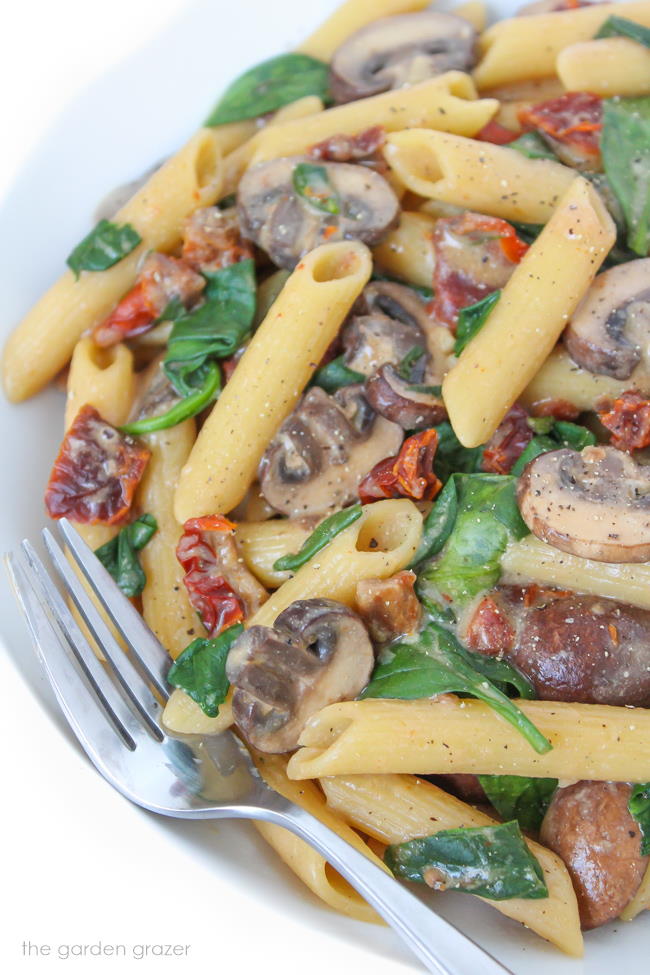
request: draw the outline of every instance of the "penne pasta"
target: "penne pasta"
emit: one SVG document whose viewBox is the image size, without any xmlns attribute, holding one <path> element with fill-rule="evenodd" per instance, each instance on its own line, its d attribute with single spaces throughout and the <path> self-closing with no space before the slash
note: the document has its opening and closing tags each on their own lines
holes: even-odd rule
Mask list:
<svg viewBox="0 0 650 975">
<path fill-rule="evenodd" d="M 298 51 L 324 61 L 329 61 L 336 50 L 351 34 L 379 18 L 421 10 L 429 6 L 429 0 L 344 0 L 323 24 L 298 47 Z"/>
<path fill-rule="evenodd" d="M 618 380 L 612 377 L 600 374 L 592 373 L 578 366 L 570 357 L 562 345 L 558 345 L 552 352 L 521 394 L 520 401 L 527 407 L 533 408 L 556 401 L 564 400 L 581 411 L 593 410 L 595 405 L 602 399 L 615 398 L 628 389 L 635 388 L 645 393 L 650 392 L 650 378 L 640 369 L 635 370 L 628 380 Z"/>
<path fill-rule="evenodd" d="M 316 526 L 318 519 L 275 519 L 258 522 L 244 522 L 237 525 L 235 537 L 247 568 L 267 587 L 276 588 L 289 579 L 292 574 L 288 571 L 278 571 L 273 568 L 275 562 L 281 557 L 297 552 Z"/>
<path fill-rule="evenodd" d="M 468 0 L 468 2 L 462 4 L 451 11 L 454 14 L 463 18 L 471 23 L 479 33 L 485 30 L 487 22 L 487 9 L 485 4 L 480 0 Z"/>
<path fill-rule="evenodd" d="M 72 355 L 68 379 L 65 418 L 65 429 L 69 428 L 82 407 L 87 404 L 94 406 L 103 418 L 113 425 L 118 426 L 127 420 L 136 391 L 133 354 L 127 347 L 120 343 L 108 349 L 102 349 L 96 346 L 90 338 L 82 338 L 75 347 Z"/>
<path fill-rule="evenodd" d="M 363 244 L 342 242 L 319 246 L 299 263 L 248 346 L 235 371 L 203 427 L 179 479 L 175 502 L 175 513 L 179 522 L 201 514 L 231 511 L 243 498 L 254 479 L 262 454 L 278 428 L 291 411 L 371 273 L 370 253 Z"/>
<path fill-rule="evenodd" d="M 287 771 L 290 778 L 298 779 L 366 773 L 440 774 L 453 772 L 559 778 L 565 780 L 644 781 L 650 779 L 650 753 L 646 745 L 650 731 L 650 710 L 590 704 L 517 700 L 518 707 L 552 743 L 552 750 L 540 756 L 521 735 L 513 734 L 511 726 L 482 701 L 445 695 L 432 700 L 366 700 L 330 705 L 309 719 L 300 739 L 301 748 L 292 756 Z"/>
<path fill-rule="evenodd" d="M 331 776 L 319 780 L 329 807 L 351 825 L 383 843 L 392 844 L 435 834 L 441 830 L 490 826 L 496 821 L 484 813 L 452 796 L 429 782 L 405 775 L 390 774 L 385 775 Z M 540 844 L 526 838 L 529 849 L 541 865 L 549 894 L 548 898 L 536 901 L 519 898 L 500 900 L 479 899 L 504 915 L 522 923 L 569 955 L 580 958 L 584 949 L 575 894 L 568 871 L 558 856 Z"/>
<path fill-rule="evenodd" d="M 650 94 L 650 50 L 627 38 L 612 37 L 580 42 L 564 48 L 557 57 L 556 69 L 559 79 L 568 91 L 587 91 L 603 97 L 622 96 L 640 96 Z"/>
<path fill-rule="evenodd" d="M 576 177 L 557 207 L 551 219 L 515 269 L 486 323 L 465 349 L 443 382 L 443 395 L 454 431 L 463 445 L 472 447 L 485 443 L 494 432 L 508 410 L 538 371 L 554 346 L 577 304 L 591 283 L 616 238 L 615 226 L 598 195 L 584 178 Z M 467 396 L 467 388 L 473 389 L 472 397 Z"/>
<path fill-rule="evenodd" d="M 408 282 L 430 288 L 432 283 L 435 258 L 431 237 L 432 230 L 435 223 L 434 218 L 424 213 L 402 211 L 399 225 L 386 236 L 381 244 L 373 248 L 373 256 L 378 265 L 389 274 Z"/>
</svg>

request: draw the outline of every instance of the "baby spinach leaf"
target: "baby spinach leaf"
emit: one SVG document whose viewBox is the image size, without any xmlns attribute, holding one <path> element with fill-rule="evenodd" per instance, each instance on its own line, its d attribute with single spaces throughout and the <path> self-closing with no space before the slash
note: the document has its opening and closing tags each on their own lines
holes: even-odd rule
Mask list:
<svg viewBox="0 0 650 975">
<path fill-rule="evenodd" d="M 623 37 L 634 41 L 650 49 L 650 30 L 649 28 L 622 17 L 611 15 L 607 19 L 602 25 L 594 37 L 598 39 L 613 37 Z"/>
<path fill-rule="evenodd" d="M 145 546 L 157 530 L 157 522 L 152 514 L 144 514 L 135 521 L 121 529 L 117 536 L 95 550 L 95 554 L 116 582 L 125 595 L 132 598 L 141 594 L 146 584 L 146 577 L 136 553 Z"/>
<path fill-rule="evenodd" d="M 78 279 L 82 270 L 95 271 L 103 271 L 113 266 L 134 250 L 141 243 L 142 239 L 136 230 L 129 224 L 117 225 L 103 218 L 94 228 L 73 250 L 65 261 Z"/>
<path fill-rule="evenodd" d="M 134 436 L 141 436 L 172 427 L 199 413 L 211 403 L 219 394 L 221 387 L 221 372 L 219 366 L 214 362 L 207 362 L 196 371 L 197 382 L 200 373 L 203 377 L 194 390 L 164 413 L 156 416 L 147 417 L 124 425 L 119 428 L 121 432 Z"/>
<path fill-rule="evenodd" d="M 170 336 L 163 367 L 168 378 L 182 396 L 189 396 L 206 383 L 206 372 L 201 369 L 209 359 L 221 359 L 232 355 L 244 341 L 251 329 L 255 311 L 256 292 L 254 263 L 253 259 L 246 259 L 215 272 L 206 272 L 207 285 L 204 291 L 205 303 L 185 316 L 175 321 Z"/>
<path fill-rule="evenodd" d="M 425 560 L 439 553 L 443 548 L 453 529 L 457 514 L 458 506 L 457 490 L 455 478 L 450 476 L 423 522 L 421 542 L 408 568 L 413 568 Z"/>
<path fill-rule="evenodd" d="M 211 639 L 198 638 L 188 645 L 175 661 L 169 671 L 167 679 L 170 684 L 183 690 L 200 706 L 204 713 L 210 717 L 216 717 L 219 713 L 219 707 L 225 700 L 230 686 L 226 674 L 226 663 L 228 654 L 234 642 L 243 631 L 243 625 L 238 623 L 225 630 L 215 638 Z"/>
<path fill-rule="evenodd" d="M 555 420 L 551 418 L 541 417 L 543 418 L 530 418 L 529 425 L 536 423 L 541 432 L 540 420 L 552 422 L 544 424 L 546 431 L 532 438 L 512 468 L 511 473 L 516 476 L 520 475 L 528 463 L 542 453 L 567 447 L 579 451 L 597 442 L 594 434 L 584 426 L 567 421 Z"/>
<path fill-rule="evenodd" d="M 425 349 L 421 346 L 414 346 L 409 350 L 396 366 L 396 371 L 400 377 L 406 382 L 411 380 L 413 369 L 425 354 Z"/>
<path fill-rule="evenodd" d="M 615 98 L 603 101 L 603 126 L 600 145 L 605 174 L 621 206 L 627 227 L 627 245 L 634 254 L 645 257 L 650 249 L 650 97 L 638 98 Z"/>
<path fill-rule="evenodd" d="M 530 245 L 536 240 L 544 228 L 545 224 L 538 224 L 524 223 L 511 221 L 512 224 L 521 240 Z"/>
<path fill-rule="evenodd" d="M 645 856 L 650 854 L 650 782 L 634 785 L 628 804 L 628 807 L 631 814 L 638 823 L 641 830 L 642 836 L 641 854 Z"/>
<path fill-rule="evenodd" d="M 311 206 L 318 210 L 335 215 L 341 212 L 340 198 L 329 180 L 326 168 L 321 165 L 309 163 L 299 163 L 293 168 L 292 181 L 295 192 Z"/>
<path fill-rule="evenodd" d="M 393 275 L 388 274 L 382 271 L 374 270 L 371 276 L 371 281 L 386 281 L 396 283 L 409 288 L 414 291 L 425 301 L 430 301 L 433 297 L 433 290 L 425 286 L 401 279 Z"/>
<path fill-rule="evenodd" d="M 456 333 L 456 341 L 454 347 L 454 355 L 459 356 L 469 342 L 484 325 L 490 313 L 500 298 L 501 291 L 497 290 L 475 303 L 462 309 L 459 314 Z"/>
<path fill-rule="evenodd" d="M 522 828 L 538 832 L 549 804 L 558 784 L 558 780 L 551 778 L 531 778 L 523 776 L 505 775 L 479 775 L 479 780 L 491 804 L 504 820 L 516 820 Z"/>
<path fill-rule="evenodd" d="M 316 95 L 324 101 L 328 101 L 329 83 L 329 66 L 325 63 L 301 53 L 288 53 L 268 60 L 246 71 L 229 86 L 205 122 L 205 126 L 215 126 L 261 116 L 308 95 Z"/>
<path fill-rule="evenodd" d="M 435 427 L 438 434 L 438 443 L 434 463 L 434 471 L 444 484 L 452 474 L 457 472 L 468 473 L 480 473 L 484 447 L 466 448 L 461 444 L 451 426 L 447 421 Z"/>
<path fill-rule="evenodd" d="M 500 558 L 510 540 L 524 537 L 529 532 L 520 515 L 515 494 L 516 478 L 508 475 L 478 474 L 459 475 L 454 476 L 457 493 L 457 514 L 451 531 L 439 556 L 426 563 L 418 576 L 417 590 L 421 598 L 431 597 L 432 591 L 461 606 L 466 604 L 481 592 L 495 585 L 501 576 Z"/>
<path fill-rule="evenodd" d="M 370 682 L 363 692 L 361 698 L 423 699 L 444 693 L 468 694 L 485 702 L 518 730 L 535 750 L 541 754 L 550 750 L 550 743 L 516 705 L 479 670 L 485 658 L 464 648 L 448 629 L 431 620 L 420 633 L 390 646 L 393 658 L 375 666 Z M 521 674 L 504 661 L 498 661 L 502 665 L 501 678 L 516 686 L 520 683 Z"/>
<path fill-rule="evenodd" d="M 549 159 L 557 162 L 557 157 L 543 137 L 538 131 L 530 131 L 523 134 L 513 141 L 507 144 L 507 148 L 515 149 L 523 155 L 531 159 Z"/>
<path fill-rule="evenodd" d="M 416 882 L 424 882 L 435 889 L 442 890 L 452 889 L 475 894 L 493 900 L 516 898 L 537 899 L 549 897 L 541 866 L 528 847 L 516 821 L 493 826 L 467 827 L 440 831 L 434 835 L 388 846 L 384 855 L 385 863 L 397 877 Z"/>
<path fill-rule="evenodd" d="M 361 517 L 362 507 L 359 503 L 333 514 L 326 518 L 312 533 L 305 541 L 297 554 L 284 556 L 275 561 L 273 568 L 277 571 L 295 571 L 303 565 L 326 546 L 337 535 Z"/>
<path fill-rule="evenodd" d="M 365 381 L 365 375 L 354 370 L 349 369 L 344 362 L 344 356 L 341 355 L 316 371 L 313 375 L 310 385 L 319 387 L 330 393 L 334 392 L 342 387 Z"/>
</svg>

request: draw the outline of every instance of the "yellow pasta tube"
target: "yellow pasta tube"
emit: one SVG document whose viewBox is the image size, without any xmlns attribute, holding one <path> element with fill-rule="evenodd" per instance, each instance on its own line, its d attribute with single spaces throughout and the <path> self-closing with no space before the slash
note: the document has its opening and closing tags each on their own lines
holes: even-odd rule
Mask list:
<svg viewBox="0 0 650 975">
<path fill-rule="evenodd" d="M 134 398 L 136 385 L 134 371 L 133 353 L 121 343 L 107 349 L 99 349 L 90 338 L 83 338 L 78 342 L 73 351 L 67 385 L 67 394 L 65 414 L 65 428 L 69 428 L 82 407 L 87 404 L 94 406 L 103 418 L 114 426 L 118 426 L 126 421 Z"/>
<path fill-rule="evenodd" d="M 630 781 L 650 781 L 650 710 L 589 704 L 515 700 L 518 707 L 552 743 L 552 749 L 543 755 L 537 754 L 523 736 L 483 701 L 445 695 L 434 700 L 363 700 L 330 705 L 310 718 L 299 740 L 302 747 L 292 757 L 288 766 L 288 777 L 297 779 L 365 773 L 394 773 L 437 774 L 455 772 L 483 774 L 506 774 L 536 777 Z"/>
<path fill-rule="evenodd" d="M 421 10 L 429 5 L 429 0 L 345 0 L 320 27 L 298 47 L 298 51 L 323 61 L 329 61 L 336 50 L 351 34 L 379 18 Z"/>
<path fill-rule="evenodd" d="M 430 288 L 432 284 L 435 259 L 431 235 L 435 222 L 434 218 L 424 213 L 402 211 L 399 225 L 387 235 L 381 243 L 373 249 L 373 256 L 377 264 L 387 272 L 401 279 Z"/>
<path fill-rule="evenodd" d="M 650 563 L 606 563 L 585 559 L 559 550 L 531 534 L 520 541 L 510 543 L 502 558 L 503 582 L 517 584 L 534 582 L 544 586 L 555 586 L 605 598 L 615 599 L 650 611 Z"/>
<path fill-rule="evenodd" d="M 254 479 L 260 459 L 283 420 L 289 415 L 357 297 L 370 277 L 372 265 L 369 249 L 359 242 L 340 242 L 320 246 L 308 254 L 297 266 L 250 342 L 242 358 L 204 425 L 180 477 L 175 500 L 175 513 L 179 522 L 209 513 L 231 511 L 243 498 Z"/>
<path fill-rule="evenodd" d="M 616 238 L 615 226 L 596 191 L 581 177 L 577 177 L 559 203 L 555 213 L 514 271 L 486 323 L 470 342 L 443 381 L 443 396 L 454 431 L 464 446 L 472 447 L 486 442 L 494 432 L 505 414 L 538 371 L 555 344 L 577 304 L 591 283 Z"/>
<path fill-rule="evenodd" d="M 219 714 L 215 717 L 210 717 L 204 713 L 198 704 L 183 691 L 176 688 L 171 694 L 162 715 L 162 724 L 171 734 L 182 734 L 215 735 L 227 730 L 233 724 L 232 710 L 229 696 L 225 702 L 219 707 Z"/>
<path fill-rule="evenodd" d="M 557 74 L 567 91 L 587 91 L 604 97 L 621 96 L 640 96 L 650 94 L 650 50 L 642 45 L 626 38 L 612 37 L 581 42 L 565 47 L 557 57 Z"/>
<path fill-rule="evenodd" d="M 151 176 L 146 185 L 131 198 L 113 219 L 118 224 L 130 223 L 143 239 L 135 250 L 106 271 L 82 271 L 78 281 L 68 269 L 35 305 L 10 336 L 5 346 L 2 367 L 5 392 L 11 401 L 20 401 L 36 393 L 64 367 L 82 333 L 99 323 L 133 284 L 141 258 L 150 249 L 165 251 L 174 247 L 180 240 L 184 219 L 196 209 L 213 203 L 218 199 L 221 186 L 221 160 L 218 130 L 202 129 L 176 154 Z"/>
<path fill-rule="evenodd" d="M 473 75 L 479 88 L 488 88 L 524 79 L 549 77 L 555 73 L 557 56 L 566 47 L 577 42 L 590 40 L 609 16 L 614 15 L 626 18 L 650 27 L 650 2 L 646 0 L 632 2 L 596 4 L 579 9 L 507 19 L 492 25 L 480 38 L 480 48 L 483 56 Z"/>
<path fill-rule="evenodd" d="M 247 567 L 266 587 L 275 588 L 290 578 L 291 572 L 274 570 L 273 566 L 277 559 L 297 552 L 316 526 L 318 519 L 303 518 L 305 519 L 275 519 L 258 522 L 244 522 L 237 525 L 235 536 L 239 549 Z"/>
<path fill-rule="evenodd" d="M 255 822 L 255 826 L 263 837 L 276 851 L 285 863 L 308 888 L 329 906 L 343 914 L 365 922 L 383 923 L 375 912 L 348 883 L 307 843 L 281 827 L 263 822 Z M 355 831 L 338 815 L 330 809 L 314 783 L 294 783 L 286 777 L 286 758 L 282 756 L 256 754 L 254 756 L 259 771 L 267 784 L 286 798 L 305 809 L 383 869 L 387 868 Z"/>
<path fill-rule="evenodd" d="M 173 513 L 173 498 L 178 476 L 192 448 L 195 438 L 195 421 L 190 419 L 171 428 L 147 435 L 143 439 L 152 454 L 138 489 L 137 503 L 141 510 L 151 514 L 157 519 L 158 529 L 140 553 L 140 558 L 147 580 L 142 596 L 142 610 L 144 619 L 174 660 L 193 639 L 206 634 L 192 607 L 183 581 L 184 573 L 175 554 L 182 530 Z"/>
<path fill-rule="evenodd" d="M 551 217 L 561 197 L 571 185 L 576 172 L 554 161 L 528 159 L 515 150 L 446 133 L 414 128 L 388 136 L 383 152 L 388 163 L 408 189 L 426 198 L 511 220 L 534 223 L 544 223 Z"/>
<path fill-rule="evenodd" d="M 636 370 L 628 380 L 618 380 L 609 376 L 592 373 L 578 366 L 570 357 L 562 345 L 554 349 L 520 396 L 520 401 L 525 405 L 531 407 L 555 400 L 565 400 L 581 411 L 593 410 L 595 405 L 603 398 L 617 398 L 623 391 L 634 388 L 646 393 L 650 392 L 650 376 L 641 369 Z"/>
<path fill-rule="evenodd" d="M 487 9 L 485 4 L 480 0 L 467 0 L 469 1 L 453 9 L 451 12 L 457 16 L 459 16 L 471 23 L 479 33 L 485 30 L 487 19 Z"/>
<path fill-rule="evenodd" d="M 320 780 L 329 806 L 351 825 L 386 844 L 401 843 L 416 838 L 432 835 L 442 830 L 461 828 L 475 828 L 495 825 L 495 820 L 430 783 L 409 775 L 386 775 L 332 776 Z M 504 900 L 479 899 L 494 909 L 523 924 L 571 956 L 580 957 L 583 951 L 583 942 L 575 893 L 566 867 L 557 855 L 529 838 L 524 839 L 541 866 L 550 896 L 542 900 L 515 898 Z"/>
<path fill-rule="evenodd" d="M 478 99 L 471 77 L 459 71 L 451 71 L 421 83 L 334 107 L 310 117 L 267 127 L 254 136 L 255 147 L 251 159 L 252 164 L 271 159 L 303 153 L 311 146 L 336 134 L 355 135 L 370 127 L 381 126 L 389 133 L 413 127 L 430 128 L 472 137 L 493 117 L 500 106 L 495 99 Z"/>
</svg>

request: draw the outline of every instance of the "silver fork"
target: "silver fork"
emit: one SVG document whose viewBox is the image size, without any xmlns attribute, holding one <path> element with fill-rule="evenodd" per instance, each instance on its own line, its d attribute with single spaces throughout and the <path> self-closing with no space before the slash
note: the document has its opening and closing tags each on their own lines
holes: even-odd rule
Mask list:
<svg viewBox="0 0 650 975">
<path fill-rule="evenodd" d="M 161 701 L 170 696 L 166 678 L 170 658 L 143 620 L 72 526 L 63 519 L 58 526 L 69 553 L 131 652 L 126 655 L 51 532 L 45 528 L 42 537 L 60 586 L 56 585 L 29 541 L 23 541 L 20 553 L 6 556 L 9 573 L 38 655 L 64 713 L 80 743 L 102 776 L 131 802 L 165 816 L 192 819 L 244 818 L 267 821 L 289 829 L 323 855 L 396 931 L 429 970 L 442 975 L 503 975 L 510 971 L 429 908 L 396 881 L 305 810 L 282 797 L 263 782 L 246 748 L 231 731 L 217 736 L 172 738 L 160 728 Z M 104 655 L 105 663 L 99 661 L 63 598 L 61 590 L 69 595 Z"/>
</svg>

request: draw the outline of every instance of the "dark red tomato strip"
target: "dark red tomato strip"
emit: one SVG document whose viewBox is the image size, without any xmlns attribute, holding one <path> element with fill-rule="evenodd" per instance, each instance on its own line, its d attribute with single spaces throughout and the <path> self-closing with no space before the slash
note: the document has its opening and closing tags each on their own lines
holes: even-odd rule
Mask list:
<svg viewBox="0 0 650 975">
<path fill-rule="evenodd" d="M 223 630 L 244 619 L 243 603 L 220 571 L 215 552 L 209 541 L 208 532 L 232 532 L 236 526 L 221 514 L 187 520 L 184 525 L 184 531 L 176 550 L 176 556 L 185 572 L 184 582 L 192 605 L 200 617 L 210 637 L 215 636 Z"/>
<path fill-rule="evenodd" d="M 144 446 L 120 432 L 102 419 L 95 408 L 86 404 L 80 411 L 65 436 L 51 472 L 45 495 L 45 504 L 49 516 L 56 519 L 67 517 L 77 522 L 89 524 L 118 524 L 128 514 L 136 488 L 144 472 L 150 453 Z"/>
<path fill-rule="evenodd" d="M 487 444 L 483 454 L 482 469 L 486 472 L 500 474 L 508 474 L 534 435 L 533 431 L 528 423 L 528 414 L 522 406 L 515 404 L 509 411 Z"/>
<path fill-rule="evenodd" d="M 598 412 L 599 420 L 612 434 L 611 442 L 614 447 L 629 452 L 650 446 L 650 400 L 646 399 L 638 391 L 631 390 L 625 392 L 605 409 Z"/>
<path fill-rule="evenodd" d="M 519 133 L 508 128 L 493 120 L 485 125 L 475 136 L 476 140 L 483 141 L 497 145 L 506 145 L 518 138 Z"/>
<path fill-rule="evenodd" d="M 491 595 L 486 595 L 479 604 L 473 614 L 466 632 L 466 643 L 470 649 L 490 655 L 497 655 L 506 653 L 513 648 L 515 637 L 515 630 L 510 620 L 504 610 Z"/>
<path fill-rule="evenodd" d="M 525 130 L 540 130 L 559 142 L 575 149 L 588 156 L 598 156 L 599 150 L 600 132 L 602 128 L 602 98 L 587 92 L 565 93 L 559 97 L 520 109 L 517 117 Z"/>
<path fill-rule="evenodd" d="M 359 496 L 362 503 L 387 498 L 407 497 L 417 500 L 432 500 L 438 493 L 442 485 L 433 470 L 433 463 L 438 443 L 437 431 L 433 428 L 406 438 L 398 454 L 381 461 L 364 477 L 359 486 Z"/>
</svg>

